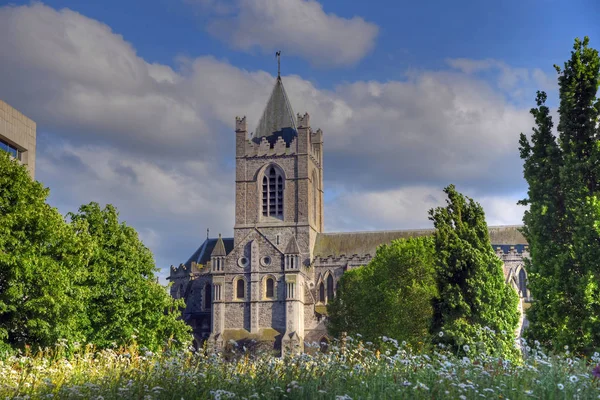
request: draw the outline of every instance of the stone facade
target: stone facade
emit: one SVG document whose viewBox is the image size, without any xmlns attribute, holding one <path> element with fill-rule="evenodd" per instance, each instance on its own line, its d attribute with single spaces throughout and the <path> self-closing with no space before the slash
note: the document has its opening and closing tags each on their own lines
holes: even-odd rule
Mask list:
<svg viewBox="0 0 600 400">
<path fill-rule="evenodd" d="M 321 130 L 312 131 L 309 114 L 294 115 L 279 76 L 255 133 L 248 133 L 246 117 L 236 119 L 235 132 L 236 138 L 235 215 L 234 238 L 207 239 L 186 262 L 170 270 L 171 296 L 187 301 L 183 317 L 193 328 L 197 343 L 206 342 L 211 347 L 222 348 L 230 341 L 253 340 L 281 352 L 302 351 L 306 342 L 320 342 L 328 339 L 326 330 L 327 304 L 335 294 L 337 283 L 345 271 L 368 263 L 375 254 L 378 246 L 396 239 L 433 234 L 431 230 L 415 230 L 345 233 L 323 233 L 323 134 Z M 491 240 L 504 264 L 507 281 L 527 300 L 526 274 L 523 268 L 523 256 L 527 256 L 526 241 L 515 227 L 491 227 L 490 232 Z"/>
<path fill-rule="evenodd" d="M 26 165 L 32 177 L 35 175 L 36 134 L 36 123 L 17 110 L 12 107 L 0 99 L 0 149 L 6 151 Z"/>
</svg>

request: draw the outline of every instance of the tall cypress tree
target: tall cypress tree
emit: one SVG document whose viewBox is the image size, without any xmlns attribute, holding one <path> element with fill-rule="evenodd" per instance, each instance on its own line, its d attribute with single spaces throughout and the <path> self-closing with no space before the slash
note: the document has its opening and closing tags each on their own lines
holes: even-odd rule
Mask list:
<svg viewBox="0 0 600 400">
<path fill-rule="evenodd" d="M 521 202 L 531 207 L 524 217 L 524 233 L 531 247 L 530 274 L 531 293 L 535 301 L 530 312 L 530 335 L 547 343 L 557 349 L 567 345 L 578 351 L 588 351 L 600 345 L 600 158 L 599 128 L 600 104 L 596 96 L 600 80 L 600 59 L 597 51 L 589 47 L 589 38 L 585 37 L 583 41 L 576 39 L 571 56 L 562 69 L 557 66 L 560 99 L 558 132 L 559 136 L 558 146 L 551 132 L 552 123 L 545 105 L 545 93 L 538 94 L 538 108 L 531 110 L 537 121 L 531 143 L 521 134 L 521 156 L 524 161 L 524 175 L 529 185 L 528 198 Z"/>
<path fill-rule="evenodd" d="M 518 305 L 518 297 L 515 291 L 505 283 L 501 260 L 497 257 L 491 245 L 484 212 L 481 205 L 457 192 L 454 186 L 450 185 L 443 190 L 448 196 L 447 207 L 440 207 L 428 211 L 436 229 L 434 236 L 437 257 L 436 272 L 438 295 L 433 301 L 434 311 L 432 329 L 434 340 L 444 342 L 460 350 L 465 344 L 471 346 L 477 345 L 479 350 L 491 354 L 512 358 L 518 356 L 514 344 L 514 334 L 519 320 Z M 495 331 L 495 335 L 479 335 L 486 327 L 490 330 Z M 441 337 L 438 332 L 444 332 Z"/>
</svg>

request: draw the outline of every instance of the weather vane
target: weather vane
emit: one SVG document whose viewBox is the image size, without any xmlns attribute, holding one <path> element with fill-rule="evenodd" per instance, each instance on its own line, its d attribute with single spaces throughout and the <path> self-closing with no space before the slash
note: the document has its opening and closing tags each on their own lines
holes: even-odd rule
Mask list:
<svg viewBox="0 0 600 400">
<path fill-rule="evenodd" d="M 277 51 L 276 54 L 278 65 L 278 79 L 280 76 L 280 61 L 281 51 Z"/>
</svg>

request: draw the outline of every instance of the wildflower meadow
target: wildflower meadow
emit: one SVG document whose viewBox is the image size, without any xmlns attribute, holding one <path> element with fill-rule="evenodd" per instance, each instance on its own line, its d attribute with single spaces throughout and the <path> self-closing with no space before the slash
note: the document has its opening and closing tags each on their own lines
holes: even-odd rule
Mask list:
<svg viewBox="0 0 600 400">
<path fill-rule="evenodd" d="M 441 345 L 434 349 L 416 350 L 409 345 L 386 337 L 381 337 L 378 343 L 365 342 L 359 337 L 348 337 L 344 342 L 335 342 L 324 352 L 317 343 L 307 344 L 307 352 L 281 358 L 270 355 L 251 354 L 243 348 L 235 347 L 226 359 L 223 354 L 191 349 L 177 351 L 167 348 L 161 352 L 153 353 L 134 344 L 126 347 L 97 351 L 93 347 L 63 341 L 53 348 L 46 348 L 35 354 L 23 353 L 3 357 L 0 363 L 0 398 L 23 399 L 53 398 L 62 399 L 333 399 L 432 399 L 441 398 L 464 399 L 573 399 L 600 398 L 600 356 L 597 352 L 590 359 L 571 354 L 567 348 L 562 355 L 548 355 L 535 343 L 522 342 L 521 346 L 527 355 L 516 363 L 478 353 L 476 346 L 463 346 L 459 354 L 452 353 Z"/>
</svg>

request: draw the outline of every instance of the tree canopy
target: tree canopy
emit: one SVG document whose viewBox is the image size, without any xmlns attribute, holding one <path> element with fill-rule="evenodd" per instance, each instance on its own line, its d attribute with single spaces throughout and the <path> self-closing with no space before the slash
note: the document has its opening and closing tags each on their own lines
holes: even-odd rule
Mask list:
<svg viewBox="0 0 600 400">
<path fill-rule="evenodd" d="M 524 161 L 524 176 L 529 186 L 527 198 L 520 202 L 530 207 L 525 214 L 523 232 L 529 243 L 531 256 L 528 264 L 530 288 L 534 302 L 528 314 L 530 322 L 529 336 L 557 349 L 569 346 L 575 350 L 588 352 L 600 345 L 600 171 L 600 131 L 599 127 L 600 105 L 597 96 L 600 79 L 600 60 L 598 51 L 589 47 L 589 37 L 582 40 L 576 38 L 571 56 L 562 69 L 557 66 L 560 103 L 559 107 L 558 140 L 552 133 L 553 122 L 546 103 L 547 95 L 539 91 L 536 99 L 537 107 L 531 110 L 536 124 L 530 139 L 521 133 L 520 144 L 521 157 Z"/>
<path fill-rule="evenodd" d="M 338 283 L 336 297 L 328 307 L 329 317 L 328 328 L 331 334 L 336 336 L 343 332 L 363 335 L 366 339 L 373 340 L 380 336 L 387 336 L 414 344 L 422 342 L 427 335 L 432 313 L 431 301 L 436 292 L 434 273 L 434 252 L 433 239 L 429 237 L 414 238 L 397 240 L 388 245 L 383 245 L 379 247 L 375 256 L 369 264 L 346 272 Z"/>
<path fill-rule="evenodd" d="M 432 209 L 429 213 L 435 227 L 436 281 L 438 294 L 433 301 L 433 315 L 431 331 L 435 342 L 440 342 L 462 351 L 464 345 L 492 354 L 508 357 L 516 357 L 515 334 L 519 319 L 517 292 L 505 283 L 501 260 L 496 256 L 491 245 L 484 212 L 480 204 L 456 191 L 453 184 L 443 190 L 448 195 L 447 206 Z M 481 335 L 485 331 L 495 333 L 492 335 Z"/>
<path fill-rule="evenodd" d="M 178 318 L 182 300 L 174 301 L 157 281 L 152 253 L 143 245 L 134 229 L 119 221 L 117 211 L 111 204 L 102 209 L 95 202 L 82 206 L 77 214 L 69 214 L 70 222 L 66 221 L 57 210 L 45 202 L 50 191 L 31 178 L 24 167 L 9 157 L 7 153 L 0 152 L 0 347 L 47 346 L 56 344 L 59 339 L 91 343 L 101 347 L 127 344 L 135 336 L 138 343 L 151 349 L 157 349 L 171 337 L 183 344 L 191 339 L 188 326 Z"/>
</svg>

